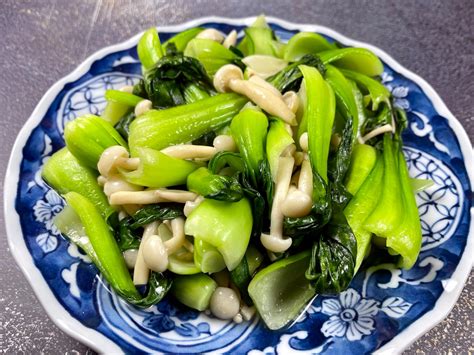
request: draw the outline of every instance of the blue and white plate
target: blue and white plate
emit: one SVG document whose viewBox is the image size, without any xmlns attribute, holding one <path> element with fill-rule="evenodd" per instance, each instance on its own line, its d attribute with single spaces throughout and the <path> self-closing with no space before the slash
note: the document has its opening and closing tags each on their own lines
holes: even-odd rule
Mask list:
<svg viewBox="0 0 474 355">
<path fill-rule="evenodd" d="M 68 334 L 100 352 L 186 352 L 233 352 L 255 354 L 284 354 L 289 352 L 338 353 L 400 352 L 445 317 L 457 300 L 472 266 L 474 234 L 472 224 L 472 186 L 474 179 L 474 164 L 472 148 L 466 133 L 431 87 L 422 79 L 404 68 L 380 49 L 347 38 L 325 27 L 293 24 L 270 17 L 269 22 L 280 38 L 287 40 L 298 31 L 314 31 L 346 45 L 366 47 L 383 59 L 385 70 L 382 81 L 392 92 L 396 104 L 408 111 L 409 125 L 404 137 L 406 155 L 412 176 L 433 179 L 435 185 L 417 196 L 423 231 L 423 247 L 418 261 L 412 270 L 406 271 L 389 264 L 382 264 L 360 271 L 348 290 L 335 297 L 318 297 L 291 328 L 280 331 L 268 331 L 257 317 L 243 324 L 221 321 L 167 301 L 147 310 L 140 310 L 125 303 L 107 288 L 86 256 L 62 237 L 51 221 L 63 207 L 63 200 L 43 182 L 40 175 L 41 167 L 52 153 L 64 146 L 62 135 L 66 122 L 86 113 L 99 114 L 105 105 L 104 95 L 105 89 L 116 89 L 139 80 L 140 72 L 136 49 L 140 34 L 123 43 L 105 48 L 91 56 L 72 73 L 57 83 L 46 93 L 19 134 L 12 152 L 5 183 L 5 217 L 11 250 L 51 319 Z M 189 22 L 183 25 L 159 28 L 161 39 L 165 40 L 176 33 L 197 25 L 216 28 L 227 33 L 235 28 L 242 36 L 242 29 L 253 22 L 254 18 L 230 19 L 210 17 Z"/>
</svg>

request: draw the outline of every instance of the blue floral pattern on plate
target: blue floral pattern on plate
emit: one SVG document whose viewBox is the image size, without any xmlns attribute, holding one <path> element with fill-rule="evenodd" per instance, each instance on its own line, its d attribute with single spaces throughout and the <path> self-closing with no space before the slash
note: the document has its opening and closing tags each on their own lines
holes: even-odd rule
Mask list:
<svg viewBox="0 0 474 355">
<path fill-rule="evenodd" d="M 125 352 L 143 353 L 156 352 L 233 352 L 257 354 L 281 354 L 289 352 L 337 353 L 350 351 L 354 353 L 369 353 L 381 347 L 434 307 L 446 284 L 456 268 L 465 247 L 469 228 L 471 200 L 467 197 L 472 190 L 458 141 L 446 118 L 439 115 L 426 95 L 417 84 L 386 65 L 382 80 L 395 97 L 395 104 L 408 111 L 409 125 L 404 135 L 405 153 L 412 177 L 433 179 L 435 185 L 417 196 L 422 221 L 423 247 L 419 259 L 414 268 L 408 271 L 398 269 L 394 264 L 383 264 L 370 267 L 359 272 L 348 290 L 335 297 L 317 297 L 292 326 L 280 331 L 269 331 L 255 316 L 251 321 L 238 324 L 218 320 L 209 315 L 191 310 L 167 300 L 154 307 L 144 310 L 134 308 L 117 297 L 102 280 L 88 258 L 78 248 L 64 240 L 52 223 L 52 219 L 63 208 L 63 200 L 43 182 L 40 175 L 41 167 L 51 154 L 65 145 L 62 136 L 65 123 L 85 113 L 99 114 L 105 106 L 104 90 L 134 83 L 139 79 L 140 69 L 135 46 L 125 50 L 113 52 L 94 62 L 88 72 L 75 81 L 67 84 L 51 103 L 40 123 L 31 133 L 23 151 L 16 201 L 16 210 L 20 217 L 24 240 L 34 262 L 59 303 L 79 322 L 109 338 Z M 224 22 L 208 22 L 203 27 L 213 27 L 226 32 L 236 28 L 241 33 L 243 26 L 231 25 Z M 275 24 L 271 24 L 278 36 L 285 40 L 296 32 Z M 164 41 L 175 33 L 163 32 L 159 34 Z"/>
</svg>

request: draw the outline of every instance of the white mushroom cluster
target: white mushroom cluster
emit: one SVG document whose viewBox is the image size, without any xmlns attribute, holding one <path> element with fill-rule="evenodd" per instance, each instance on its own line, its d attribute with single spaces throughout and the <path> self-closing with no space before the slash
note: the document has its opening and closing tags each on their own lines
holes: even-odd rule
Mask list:
<svg viewBox="0 0 474 355">
<path fill-rule="evenodd" d="M 138 158 L 130 158 L 127 150 L 121 146 L 112 146 L 106 149 L 105 149 L 100 158 L 97 165 L 100 175 L 97 182 L 102 186 L 105 194 L 108 198 L 111 205 L 124 205 L 123 209 L 129 213 L 133 213 L 137 208 L 134 204 L 121 204 L 112 202 L 111 196 L 118 192 L 137 192 L 143 189 L 142 187 L 129 183 L 119 174 L 118 169 L 121 168 L 129 170 L 137 169 L 140 162 Z"/>
<path fill-rule="evenodd" d="M 228 151 L 235 152 L 237 149 L 236 143 L 230 135 L 220 135 L 215 137 L 212 148 L 211 146 L 187 144 L 181 144 L 170 146 L 161 150 L 161 152 L 171 157 L 181 159 L 201 161 L 207 161 L 211 159 L 216 154 L 220 151 Z"/>
<path fill-rule="evenodd" d="M 184 220 L 181 216 L 172 220 L 168 223 L 152 222 L 145 226 L 140 245 L 135 257 L 133 281 L 137 285 L 147 284 L 150 271 L 163 272 L 168 269 L 169 256 L 175 254 L 179 251 L 184 248 L 186 251 L 187 256 L 192 255 L 193 250 L 192 245 L 185 237 L 184 228 Z M 133 254 L 127 257 L 131 259 Z M 171 237 L 166 236 L 171 233 Z"/>
<path fill-rule="evenodd" d="M 243 320 L 248 321 L 255 315 L 256 311 L 255 307 L 248 307 L 242 300 L 242 298 L 238 289 L 230 280 L 229 272 L 226 270 L 219 272 L 212 275 L 218 285 L 210 300 L 209 309 L 210 313 L 211 313 L 218 318 L 225 320 L 232 320 L 236 323 L 241 323 Z"/>
<path fill-rule="evenodd" d="M 235 92 L 245 96 L 262 109 L 272 115 L 279 117 L 287 123 L 293 126 L 297 124 L 295 113 L 288 106 L 285 102 L 280 92 L 268 82 L 256 75 L 251 76 L 248 80 L 244 80 L 243 71 L 237 66 L 232 64 L 228 64 L 221 67 L 216 73 L 214 77 L 214 87 L 219 92 Z"/>
<path fill-rule="evenodd" d="M 196 37 L 196 38 L 201 39 L 206 39 L 214 41 L 221 44 L 226 48 L 230 48 L 231 46 L 235 46 L 237 41 L 237 31 L 233 30 L 226 36 L 221 32 L 215 29 L 209 28 L 211 29 L 206 29 L 200 32 Z"/>
</svg>

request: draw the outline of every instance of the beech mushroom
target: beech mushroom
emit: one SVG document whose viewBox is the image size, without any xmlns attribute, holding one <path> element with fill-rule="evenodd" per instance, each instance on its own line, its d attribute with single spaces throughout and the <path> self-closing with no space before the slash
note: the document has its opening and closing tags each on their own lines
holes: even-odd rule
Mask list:
<svg viewBox="0 0 474 355">
<path fill-rule="evenodd" d="M 143 247 L 142 251 L 143 259 L 147 267 L 152 270 L 156 272 L 163 272 L 167 269 L 168 265 L 168 254 L 165 246 L 159 235 L 153 234 L 147 238 L 144 242 L 142 240 Z"/>
<path fill-rule="evenodd" d="M 294 163 L 294 157 L 280 156 L 279 160 L 275 191 L 271 212 L 270 230 L 270 234 L 262 234 L 260 239 L 264 247 L 269 251 L 277 253 L 286 251 L 292 245 L 292 238 L 283 238 L 283 215 L 281 209 L 289 189 Z"/>
<path fill-rule="evenodd" d="M 362 144 L 378 135 L 389 132 L 393 132 L 393 127 L 391 124 L 387 124 L 380 127 L 376 128 L 362 137 L 359 137 L 359 142 Z"/>
<path fill-rule="evenodd" d="M 127 266 L 130 270 L 134 268 L 135 266 L 138 255 L 138 250 L 136 249 L 128 249 L 130 250 L 126 250 L 122 253 L 125 260 Z"/>
<path fill-rule="evenodd" d="M 219 135 L 214 138 L 213 143 L 214 148 L 218 151 L 228 151 L 233 152 L 237 151 L 237 146 L 232 136 L 228 135 Z"/>
<path fill-rule="evenodd" d="M 313 201 L 312 202 L 313 177 L 310 163 L 306 158 L 302 163 L 298 181 L 298 188 L 292 187 L 289 191 L 282 206 L 282 212 L 284 216 L 289 217 L 296 218 L 305 216 L 309 214 L 311 210 Z"/>
<path fill-rule="evenodd" d="M 199 196 L 194 200 L 190 201 L 186 201 L 183 211 L 184 215 L 187 217 L 191 214 L 194 209 L 203 201 L 204 201 L 204 197 L 200 196 Z"/>
<path fill-rule="evenodd" d="M 137 117 L 142 115 L 148 111 L 152 109 L 152 102 L 149 100 L 146 99 L 141 101 L 135 106 L 134 112 Z"/>
<path fill-rule="evenodd" d="M 295 115 L 286 105 L 281 96 L 277 96 L 273 91 L 265 87 L 260 86 L 254 82 L 247 80 L 243 80 L 243 74 L 240 68 L 232 64 L 228 64 L 221 67 L 214 76 L 214 86 L 218 92 L 236 92 L 245 96 L 261 108 L 270 114 L 279 117 L 291 125 L 297 125 Z"/>
<path fill-rule="evenodd" d="M 143 285 L 147 284 L 149 276 L 149 269 L 145 262 L 143 255 L 144 246 L 147 239 L 148 238 L 156 233 L 159 223 L 155 221 L 145 226 L 144 231 L 142 235 L 142 239 L 139 247 L 135 265 L 134 267 L 133 282 L 136 285 Z"/>
<path fill-rule="evenodd" d="M 121 191 L 111 194 L 109 198 L 111 204 L 115 205 L 134 204 L 148 204 L 164 202 L 171 202 L 184 203 L 195 200 L 197 196 L 195 193 L 183 190 L 154 189 L 142 191 Z"/>
<path fill-rule="evenodd" d="M 240 300 L 236 293 L 233 289 L 226 287 L 217 287 L 212 296 L 210 302 L 210 309 L 213 315 L 218 318 L 226 320 L 234 318 L 238 314 L 240 306 Z"/>
<path fill-rule="evenodd" d="M 132 94 L 133 92 L 133 86 L 129 85 L 125 85 L 127 86 L 123 86 L 122 88 L 120 88 L 119 92 L 120 91 Z"/>
<path fill-rule="evenodd" d="M 207 39 L 215 41 L 219 43 L 221 43 L 223 42 L 225 37 L 224 36 L 221 32 L 215 29 L 209 28 L 211 29 L 206 29 L 200 32 L 196 37 L 196 38 L 203 39 Z"/>
<path fill-rule="evenodd" d="M 283 97 L 281 93 L 271 84 L 264 79 L 259 76 L 252 73 L 249 77 L 248 81 L 249 81 L 258 85 L 265 89 L 266 89 L 270 91 L 278 97 L 282 99 L 283 99 Z"/>
<path fill-rule="evenodd" d="M 292 91 L 289 91 L 282 95 L 283 100 L 291 111 L 296 114 L 297 110 L 298 112 L 299 104 L 300 100 L 296 92 Z"/>
<path fill-rule="evenodd" d="M 214 147 L 200 145 L 184 144 L 175 145 L 162 149 L 161 152 L 167 155 L 175 158 L 184 159 L 190 159 L 209 160 L 217 153 L 217 149 Z"/>
<path fill-rule="evenodd" d="M 305 132 L 300 136 L 299 140 L 299 144 L 301 148 L 304 152 L 308 152 L 309 147 L 308 144 L 308 136 L 307 132 Z"/>
<path fill-rule="evenodd" d="M 236 30 L 232 30 L 226 37 L 223 42 L 222 45 L 227 49 L 231 47 L 231 46 L 235 46 L 237 41 L 237 32 Z"/>
<path fill-rule="evenodd" d="M 184 224 L 184 218 L 179 217 L 171 220 L 171 228 L 173 237 L 163 243 L 168 254 L 168 255 L 172 254 L 182 247 L 185 241 Z"/>
<path fill-rule="evenodd" d="M 129 170 L 134 170 L 138 168 L 140 162 L 139 158 L 130 158 L 127 149 L 119 145 L 106 148 L 102 154 L 97 165 L 98 170 L 101 175 L 106 178 L 110 175 L 116 173 L 118 166 Z"/>
</svg>

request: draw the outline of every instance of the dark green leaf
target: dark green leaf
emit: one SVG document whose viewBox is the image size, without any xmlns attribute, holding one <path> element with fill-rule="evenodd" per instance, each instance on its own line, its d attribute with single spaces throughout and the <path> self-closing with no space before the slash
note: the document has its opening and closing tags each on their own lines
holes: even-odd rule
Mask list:
<svg viewBox="0 0 474 355">
<path fill-rule="evenodd" d="M 213 174 L 217 174 L 220 170 L 226 166 L 230 166 L 231 167 L 238 172 L 243 172 L 245 168 L 244 162 L 239 153 L 235 153 L 227 151 L 221 151 L 214 155 L 212 159 L 209 161 L 208 168 Z"/>
<path fill-rule="evenodd" d="M 207 168 L 201 167 L 189 175 L 187 179 L 187 186 L 188 190 L 196 193 L 206 198 L 218 200 L 222 201 L 235 202 L 239 201 L 243 196 L 242 188 L 237 178 L 233 176 L 225 176 L 211 173 Z"/>
<path fill-rule="evenodd" d="M 216 137 L 216 133 L 214 131 L 210 131 L 199 138 L 191 142 L 193 143 L 191 144 L 198 145 L 213 146 L 213 142 L 215 137 Z"/>
<path fill-rule="evenodd" d="M 145 83 L 143 79 L 139 79 L 141 80 L 136 84 L 134 85 L 132 93 L 137 96 L 147 99 L 148 97 L 145 87 Z"/>
<path fill-rule="evenodd" d="M 298 237 L 307 236 L 312 239 L 322 227 L 327 224 L 331 217 L 332 212 L 331 195 L 331 190 L 321 177 L 316 173 L 313 172 L 313 205 L 310 214 L 304 217 L 296 218 L 285 217 L 283 225 L 284 229 L 284 235 L 292 237 Z"/>
<path fill-rule="evenodd" d="M 330 180 L 337 184 L 341 184 L 344 180 L 347 171 L 349 167 L 352 151 L 353 142 L 352 137 L 352 119 L 348 119 L 343 130 L 341 140 L 339 145 L 335 153 L 331 154 L 328 161 L 328 174 Z"/>
<path fill-rule="evenodd" d="M 136 117 L 132 109 L 131 111 L 124 115 L 115 126 L 115 128 L 120 135 L 126 140 L 128 140 L 129 131 L 129 127 L 132 122 Z"/>
<path fill-rule="evenodd" d="M 147 308 L 152 306 L 160 302 L 168 292 L 172 285 L 172 279 L 161 273 L 152 272 L 149 279 L 147 287 L 146 295 L 142 298 L 138 300 L 129 298 L 124 295 L 122 295 L 126 300 L 132 304 L 141 308 Z"/>
<path fill-rule="evenodd" d="M 129 226 L 133 223 L 133 219 L 130 217 L 126 217 L 119 222 L 118 231 L 116 228 L 116 237 L 119 247 L 122 252 L 131 249 L 138 249 L 140 244 L 141 236 L 142 235 L 141 230 L 133 229 Z"/>
<path fill-rule="evenodd" d="M 314 242 L 309 266 L 305 275 L 318 294 L 336 294 L 341 292 L 348 287 L 353 277 L 357 251 L 357 246 L 356 239 L 343 214 L 339 214 L 337 222 L 334 218 L 320 233 L 318 240 Z"/>
<path fill-rule="evenodd" d="M 212 83 L 201 63 L 195 58 L 185 56 L 180 53 L 175 53 L 177 54 L 164 56 L 150 69 L 145 73 L 144 86 L 149 99 L 153 102 L 153 107 L 158 108 L 165 108 L 180 105 L 185 103 L 184 91 L 189 84 L 193 83 L 209 93 L 212 91 Z"/>
<path fill-rule="evenodd" d="M 244 257 L 237 267 L 233 270 L 230 273 L 232 281 L 239 290 L 242 298 L 244 302 L 248 305 L 252 305 L 253 303 L 248 293 L 248 286 L 252 278 L 249 269 L 248 263 L 246 257 Z"/>
<path fill-rule="evenodd" d="M 130 224 L 130 228 L 135 229 L 141 227 L 154 221 L 161 220 L 167 220 L 176 218 L 184 215 L 183 210 L 183 205 L 176 203 L 161 203 L 157 204 L 148 205 L 142 208 L 135 213 L 132 217 L 133 221 L 134 222 Z"/>
<path fill-rule="evenodd" d="M 324 77 L 325 71 L 325 66 L 317 55 L 313 54 L 307 54 L 297 61 L 289 65 L 273 76 L 267 80 L 273 85 L 281 92 L 286 92 L 291 90 L 298 91 L 300 87 L 303 76 L 301 72 L 298 67 L 301 65 L 305 65 L 315 67 Z"/>
</svg>

